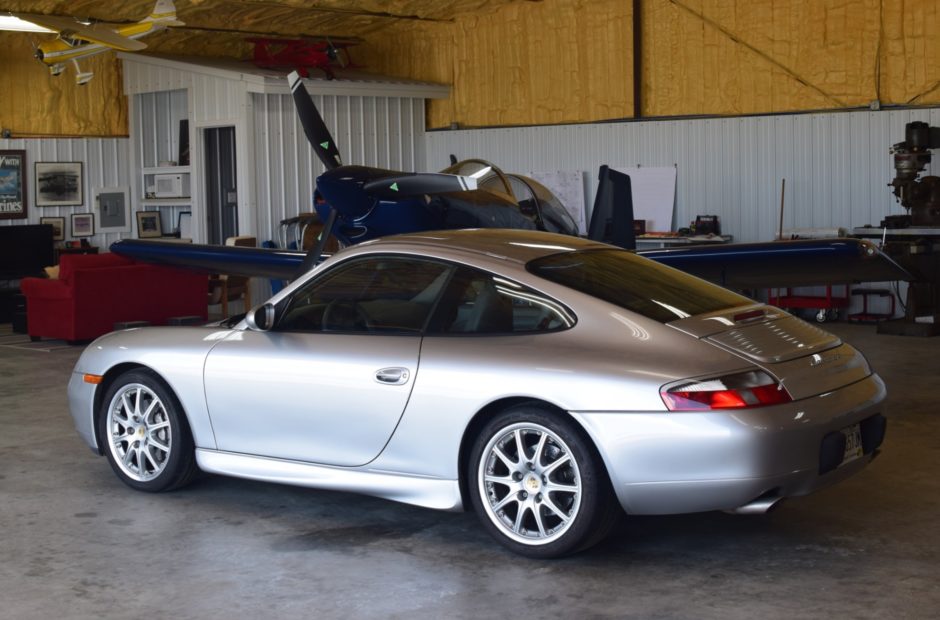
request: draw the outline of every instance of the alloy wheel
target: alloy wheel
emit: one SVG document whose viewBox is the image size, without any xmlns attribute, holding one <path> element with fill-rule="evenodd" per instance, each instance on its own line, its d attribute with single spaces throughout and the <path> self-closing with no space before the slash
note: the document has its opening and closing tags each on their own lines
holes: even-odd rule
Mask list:
<svg viewBox="0 0 940 620">
<path fill-rule="evenodd" d="M 579 466 L 570 448 L 558 435 L 541 425 L 526 422 L 509 425 L 494 434 L 484 449 L 477 477 L 480 493 L 487 516 L 508 538 L 525 545 L 543 545 L 559 539 L 575 521 L 581 506 L 582 484 Z"/>
<path fill-rule="evenodd" d="M 173 447 L 173 439 L 170 422 L 165 405 L 153 390 L 141 383 L 132 383 L 124 386 L 114 395 L 108 408 L 106 425 L 109 435 L 109 447 L 115 463 L 130 479 L 140 482 L 146 482 L 154 479 L 164 471 Z"/>
</svg>

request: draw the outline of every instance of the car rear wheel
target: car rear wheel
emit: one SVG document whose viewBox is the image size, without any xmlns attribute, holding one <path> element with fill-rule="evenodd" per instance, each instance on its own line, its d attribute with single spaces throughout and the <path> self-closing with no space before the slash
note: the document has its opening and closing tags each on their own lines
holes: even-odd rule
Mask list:
<svg viewBox="0 0 940 620">
<path fill-rule="evenodd" d="M 620 512 L 611 492 L 606 472 L 587 436 L 574 422 L 536 406 L 521 405 L 502 412 L 489 421 L 478 436 L 472 449 L 468 467 L 471 501 L 485 527 L 500 543 L 520 554 L 537 558 L 559 557 L 580 551 L 598 542 L 609 532 Z"/>
<path fill-rule="evenodd" d="M 102 402 L 103 409 L 98 418 L 100 440 L 105 444 L 105 454 L 113 470 L 124 483 L 138 490 L 150 492 L 166 491 L 183 486 L 190 481 L 197 470 L 192 437 L 181 407 L 170 389 L 152 372 L 145 370 L 134 370 L 122 374 L 109 388 Z"/>
</svg>

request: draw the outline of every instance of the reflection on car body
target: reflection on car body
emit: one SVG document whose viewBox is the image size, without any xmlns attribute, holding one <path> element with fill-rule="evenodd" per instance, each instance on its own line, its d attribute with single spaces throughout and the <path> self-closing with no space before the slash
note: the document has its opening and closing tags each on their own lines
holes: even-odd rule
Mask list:
<svg viewBox="0 0 940 620">
<path fill-rule="evenodd" d="M 69 388 L 70 408 L 80 434 L 96 452 L 105 454 L 122 481 L 142 491 L 163 491 L 184 485 L 198 469 L 253 479 L 359 492 L 438 509 L 474 508 L 488 531 L 507 547 L 529 556 L 550 557 L 572 553 L 596 543 L 613 527 L 619 514 L 663 514 L 716 510 L 763 513 L 784 497 L 806 494 L 858 472 L 872 459 L 884 436 L 884 385 L 859 352 L 839 339 L 784 312 L 622 250 L 588 240 L 531 231 L 481 230 L 412 234 L 365 243 L 343 250 L 251 312 L 236 326 L 149 328 L 109 334 L 91 344 L 77 363 Z"/>
</svg>

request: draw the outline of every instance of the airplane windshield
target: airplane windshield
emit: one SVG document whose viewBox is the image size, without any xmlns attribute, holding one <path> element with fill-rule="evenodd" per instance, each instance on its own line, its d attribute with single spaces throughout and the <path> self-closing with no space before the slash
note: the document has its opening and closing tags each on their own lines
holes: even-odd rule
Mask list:
<svg viewBox="0 0 940 620">
<path fill-rule="evenodd" d="M 499 168 L 487 161 L 478 159 L 471 159 L 459 162 L 443 170 L 442 173 L 472 177 L 476 179 L 478 188 L 503 194 L 514 197 L 511 187 L 504 174 Z"/>
</svg>

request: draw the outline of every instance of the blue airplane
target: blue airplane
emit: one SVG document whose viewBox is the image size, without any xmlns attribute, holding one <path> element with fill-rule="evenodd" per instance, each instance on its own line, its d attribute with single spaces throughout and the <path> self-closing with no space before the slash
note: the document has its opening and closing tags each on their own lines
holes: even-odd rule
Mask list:
<svg viewBox="0 0 940 620">
<path fill-rule="evenodd" d="M 578 236 L 578 227 L 554 194 L 533 179 L 517 174 L 507 174 L 486 160 L 472 159 L 458 162 L 452 155 L 451 166 L 439 173 L 409 173 L 343 163 L 336 144 L 297 72 L 287 76 L 291 93 L 308 142 L 326 169 L 316 180 L 314 208 L 324 227 L 318 242 L 308 251 L 179 244 L 127 239 L 112 244 L 111 251 L 139 260 L 187 267 L 213 273 L 292 279 L 314 267 L 321 260 L 328 237 L 335 237 L 343 246 L 395 234 L 442 229 L 499 227 L 542 230 Z M 869 242 L 857 239 L 827 239 L 705 246 L 637 252 L 653 259 L 731 288 L 744 289 L 851 282 L 911 279 L 908 273 Z M 629 176 L 601 166 L 589 237 L 633 250 L 634 246 L 632 199 Z"/>
</svg>

